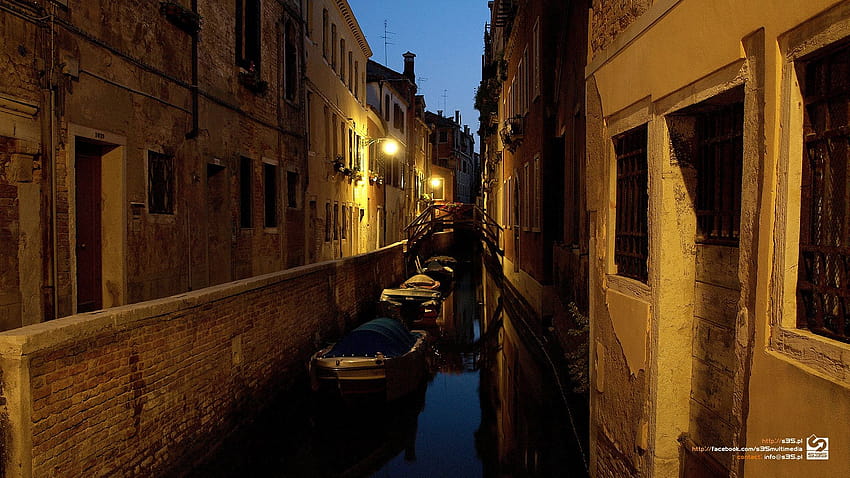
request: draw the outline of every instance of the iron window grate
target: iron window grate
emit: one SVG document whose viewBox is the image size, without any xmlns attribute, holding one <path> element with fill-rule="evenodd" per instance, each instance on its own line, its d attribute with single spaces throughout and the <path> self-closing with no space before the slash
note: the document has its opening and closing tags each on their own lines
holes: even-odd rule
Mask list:
<svg viewBox="0 0 850 478">
<path fill-rule="evenodd" d="M 697 242 L 738 246 L 740 230 L 741 186 L 743 150 L 743 103 L 735 103 L 714 111 L 697 116 L 697 162 L 698 178 L 696 208 L 697 224 Z"/>
<path fill-rule="evenodd" d="M 618 274 L 644 282 L 648 281 L 648 202 L 647 129 L 645 124 L 615 137 L 614 142 L 617 159 L 615 257 Z"/>
<path fill-rule="evenodd" d="M 805 98 L 804 151 L 802 166 L 800 248 L 797 292 L 798 302 L 798 327 L 809 328 L 812 332 L 846 342 L 850 342 L 850 234 L 850 192 L 848 172 L 850 165 L 850 149 L 847 144 L 850 137 L 850 46 L 846 45 L 806 64 L 803 90 Z"/>
</svg>

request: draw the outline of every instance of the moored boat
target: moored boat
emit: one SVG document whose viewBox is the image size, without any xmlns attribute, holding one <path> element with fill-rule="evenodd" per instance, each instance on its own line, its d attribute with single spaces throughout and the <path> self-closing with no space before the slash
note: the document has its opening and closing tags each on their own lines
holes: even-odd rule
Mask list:
<svg viewBox="0 0 850 478">
<path fill-rule="evenodd" d="M 401 284 L 401 288 L 416 288 L 434 290 L 438 289 L 440 286 L 440 282 L 429 276 L 424 274 L 417 274 L 412 276 Z"/>
<path fill-rule="evenodd" d="M 313 355 L 310 364 L 311 381 L 314 390 L 328 390 L 346 397 L 354 397 L 363 395 L 382 396 L 388 400 L 394 400 L 415 389 L 421 382 L 426 371 L 425 358 L 427 332 L 418 330 L 410 331 L 398 320 L 384 317 L 372 320 L 356 328 L 337 343 L 324 348 Z"/>
<path fill-rule="evenodd" d="M 440 313 L 443 297 L 440 291 L 418 288 L 383 289 L 379 302 L 379 307 L 382 313 L 391 317 L 413 324 L 435 322 Z"/>
</svg>

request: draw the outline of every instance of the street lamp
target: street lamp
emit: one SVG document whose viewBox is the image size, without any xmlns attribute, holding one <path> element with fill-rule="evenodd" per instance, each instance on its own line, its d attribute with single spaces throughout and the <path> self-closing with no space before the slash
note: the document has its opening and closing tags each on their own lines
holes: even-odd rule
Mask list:
<svg viewBox="0 0 850 478">
<path fill-rule="evenodd" d="M 362 144 L 365 149 L 375 143 L 383 143 L 382 147 L 382 151 L 386 154 L 390 155 L 394 155 L 398 152 L 400 147 L 398 142 L 394 138 L 388 137 L 381 138 L 367 138 Z"/>
</svg>

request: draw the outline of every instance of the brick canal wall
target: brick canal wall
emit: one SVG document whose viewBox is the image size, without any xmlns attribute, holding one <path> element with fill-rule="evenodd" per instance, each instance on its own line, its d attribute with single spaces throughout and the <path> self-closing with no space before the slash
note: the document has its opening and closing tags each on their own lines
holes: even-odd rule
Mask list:
<svg viewBox="0 0 850 478">
<path fill-rule="evenodd" d="M 333 339 L 372 313 L 381 288 L 400 283 L 403 271 L 402 245 L 398 244 L 364 255 L 292 269 L 148 302 L 69 317 L 0 333 L 0 430 L 3 477 L 154 476 L 184 469 L 217 445 L 223 436 L 264 406 L 272 395 L 306 373 L 306 360 L 323 340 Z"/>
</svg>

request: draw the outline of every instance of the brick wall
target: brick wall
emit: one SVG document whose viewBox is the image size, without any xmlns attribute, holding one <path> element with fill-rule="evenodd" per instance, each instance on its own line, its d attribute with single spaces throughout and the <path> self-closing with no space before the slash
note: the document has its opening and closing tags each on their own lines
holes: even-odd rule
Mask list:
<svg viewBox="0 0 850 478">
<path fill-rule="evenodd" d="M 0 369 L 3 381 L 0 402 L 0 455 L 4 476 L 26 477 L 73 476 L 152 476 L 189 467 L 238 424 L 264 406 L 273 393 L 305 373 L 306 360 L 322 341 L 333 339 L 371 315 L 381 288 L 400 282 L 403 270 L 402 245 L 396 244 L 373 253 L 288 270 L 153 301 L 74 316 L 0 333 Z"/>
</svg>

